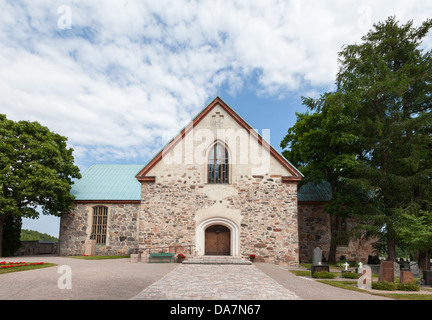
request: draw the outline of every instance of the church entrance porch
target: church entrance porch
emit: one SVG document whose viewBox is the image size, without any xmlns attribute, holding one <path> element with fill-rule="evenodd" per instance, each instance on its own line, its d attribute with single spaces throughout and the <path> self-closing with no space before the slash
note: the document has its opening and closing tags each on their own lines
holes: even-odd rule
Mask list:
<svg viewBox="0 0 432 320">
<path fill-rule="evenodd" d="M 229 219 L 221 217 L 213 217 L 205 220 L 198 224 L 196 231 L 196 255 L 201 256 L 239 256 L 239 243 L 240 235 L 238 226 L 236 223 Z"/>
<path fill-rule="evenodd" d="M 205 255 L 229 256 L 231 252 L 230 247 L 230 230 L 226 227 L 222 225 L 212 225 L 205 230 Z"/>
</svg>

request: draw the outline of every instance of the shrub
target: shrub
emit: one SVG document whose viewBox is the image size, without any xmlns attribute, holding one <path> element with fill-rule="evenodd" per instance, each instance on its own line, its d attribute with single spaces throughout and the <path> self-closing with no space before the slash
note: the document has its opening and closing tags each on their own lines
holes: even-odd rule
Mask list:
<svg viewBox="0 0 432 320">
<path fill-rule="evenodd" d="M 319 271 L 321 272 L 316 272 L 311 275 L 315 278 L 322 279 L 334 279 L 336 276 L 336 274 L 325 271 Z"/>
<path fill-rule="evenodd" d="M 342 277 L 345 278 L 354 279 L 358 279 L 359 277 L 359 275 L 357 273 L 353 272 L 344 272 L 343 274 L 342 272 Z"/>
<path fill-rule="evenodd" d="M 373 281 L 372 284 L 372 289 L 381 290 L 393 291 L 397 290 L 397 286 L 395 283 L 386 281 Z"/>
<path fill-rule="evenodd" d="M 420 287 L 414 283 L 399 283 L 397 286 L 398 291 L 399 290 L 406 291 L 420 291 Z"/>
</svg>

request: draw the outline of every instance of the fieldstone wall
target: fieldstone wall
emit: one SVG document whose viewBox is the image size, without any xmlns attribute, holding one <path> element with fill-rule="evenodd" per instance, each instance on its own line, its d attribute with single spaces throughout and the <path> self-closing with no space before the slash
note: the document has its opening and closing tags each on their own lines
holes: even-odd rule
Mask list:
<svg viewBox="0 0 432 320">
<path fill-rule="evenodd" d="M 64 256 L 71 255 L 80 255 L 84 254 L 85 239 L 89 239 L 91 232 L 93 208 L 95 206 L 102 205 L 108 207 L 108 212 L 107 235 L 105 244 L 96 244 L 96 255 L 127 255 L 133 252 L 138 246 L 137 227 L 137 223 L 139 212 L 139 204 L 76 204 L 73 212 L 62 214 L 60 225 L 59 250 L 59 254 Z"/>
<path fill-rule="evenodd" d="M 89 217 L 89 211 L 90 207 L 84 204 L 76 204 L 73 211 L 61 214 L 59 236 L 59 256 L 80 255 L 84 254 L 84 244 L 86 239 L 90 234 L 88 223 Z"/>
<path fill-rule="evenodd" d="M 296 183 L 281 183 L 281 178 L 278 176 L 255 176 L 243 179 L 234 185 L 239 191 L 237 196 L 229 198 L 230 205 L 241 210 L 243 218 L 241 223 L 240 240 L 240 251 L 242 255 L 246 257 L 252 254 L 256 254 L 256 261 L 274 262 L 273 263 L 294 265 L 298 263 L 298 237 L 297 214 L 297 190 Z"/>
<path fill-rule="evenodd" d="M 281 183 L 281 176 L 243 176 L 232 184 L 215 186 L 188 181 L 188 175 L 184 174 L 182 179 L 180 174 L 176 179 L 164 180 L 154 183 L 142 183 L 142 199 L 139 232 L 139 240 L 141 247 L 152 247 L 196 244 L 196 231 L 199 223 L 213 217 L 223 217 L 238 225 L 239 231 L 239 249 L 240 255 L 246 257 L 250 254 L 255 254 L 258 261 L 262 261 L 286 264 L 298 264 L 297 192 L 296 184 Z"/>
<path fill-rule="evenodd" d="M 210 199 L 207 195 L 199 192 L 198 189 L 204 186 L 187 184 L 180 182 L 168 182 L 166 183 L 143 183 L 142 188 L 141 213 L 139 221 L 139 242 L 142 248 L 162 247 L 179 245 L 183 246 L 188 245 L 195 245 L 195 223 L 194 219 L 195 213 L 200 208 L 213 205 L 215 201 Z"/>
<path fill-rule="evenodd" d="M 330 217 L 324 210 L 324 203 L 318 203 L 315 204 L 311 202 L 305 203 L 300 202 L 298 205 L 299 215 L 298 223 L 299 227 L 299 254 L 300 262 L 308 262 L 312 260 L 314 247 L 320 247 L 323 251 L 323 256 L 328 258 L 330 238 Z M 368 259 L 368 255 L 374 255 L 373 243 L 376 242 L 376 239 L 367 239 L 363 237 L 359 239 L 350 240 L 347 246 L 337 246 L 336 259 L 338 260 L 341 256 L 345 256 L 346 260 L 366 263 Z M 347 219 L 347 229 L 352 228 L 355 222 L 351 219 Z"/>
</svg>

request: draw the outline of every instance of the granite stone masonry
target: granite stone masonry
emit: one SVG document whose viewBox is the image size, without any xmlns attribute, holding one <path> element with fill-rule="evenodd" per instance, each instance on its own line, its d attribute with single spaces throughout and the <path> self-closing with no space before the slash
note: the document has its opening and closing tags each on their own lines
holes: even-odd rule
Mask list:
<svg viewBox="0 0 432 320">
<path fill-rule="evenodd" d="M 60 231 L 60 235 L 59 239 L 61 243 L 59 255 L 83 255 L 85 248 L 85 241 L 90 238 L 92 230 L 92 221 L 93 207 L 102 205 L 108 207 L 107 232 L 105 243 L 96 245 L 96 255 L 129 255 L 138 247 L 137 228 L 137 223 L 139 208 L 139 204 L 103 204 L 93 203 L 91 204 L 76 204 L 75 208 L 72 212 L 63 214 L 61 218 Z"/>
<path fill-rule="evenodd" d="M 250 254 L 255 254 L 259 260 L 264 261 L 288 264 L 298 264 L 298 245 L 296 195 L 296 184 L 282 184 L 280 178 L 246 177 L 228 187 L 231 191 L 229 196 L 216 199 L 206 194 L 207 184 L 188 184 L 186 180 L 179 180 L 171 184 L 165 183 L 143 184 L 139 234 L 139 242 L 149 247 L 160 247 L 174 245 L 194 245 L 196 241 L 196 229 L 199 222 L 207 217 L 203 211 L 207 208 L 215 214 L 238 222 L 240 255 L 246 257 Z"/>
<path fill-rule="evenodd" d="M 324 203 L 320 202 L 298 202 L 299 247 L 299 256 L 300 262 L 305 262 L 312 261 L 314 247 L 318 247 L 322 248 L 324 257 L 328 257 L 330 245 L 330 217 L 324 210 Z M 363 236 L 359 238 L 350 239 L 347 244 L 337 246 L 336 260 L 343 256 L 349 261 L 353 261 L 366 263 L 370 254 L 374 252 L 373 244 L 378 240 L 375 238 L 367 238 Z M 351 219 L 346 220 L 348 230 L 355 226 L 355 221 Z"/>
<path fill-rule="evenodd" d="M 135 254 L 142 259 L 152 252 L 163 250 L 197 256 L 224 255 L 247 259 L 251 255 L 255 255 L 255 262 L 270 262 L 283 265 L 296 265 L 311 258 L 313 248 L 320 247 L 326 257 L 329 249 L 329 216 L 323 210 L 323 202 L 299 202 L 297 185 L 303 178 L 302 174 L 266 141 L 263 128 L 260 134 L 248 124 L 218 96 L 194 118 L 191 122 L 145 165 L 132 165 L 98 164 L 91 166 L 73 186 L 71 192 L 75 199 L 74 209 L 61 215 L 59 255 L 84 255 L 86 239 L 96 238 L 96 255 L 126 255 Z M 362 238 L 338 248 L 338 255 L 345 255 L 347 259 L 358 261 L 372 253 L 370 243 Z M 313 196 L 314 192 L 309 189 L 308 194 Z"/>
</svg>

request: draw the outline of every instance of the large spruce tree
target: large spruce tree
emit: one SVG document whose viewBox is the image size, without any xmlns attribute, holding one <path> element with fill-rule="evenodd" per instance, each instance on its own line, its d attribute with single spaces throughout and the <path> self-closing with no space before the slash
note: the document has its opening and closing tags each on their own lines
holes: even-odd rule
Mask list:
<svg viewBox="0 0 432 320">
<path fill-rule="evenodd" d="M 367 189 L 374 197 L 375 203 L 374 210 L 368 218 L 376 222 L 377 230 L 384 231 L 387 240 L 388 260 L 396 260 L 396 246 L 401 239 L 395 230 L 401 212 L 413 212 L 413 210 L 426 209 L 431 205 L 427 190 L 431 185 L 432 169 L 430 165 L 432 156 L 431 140 L 432 132 L 432 51 L 425 52 L 420 48 L 422 40 L 427 34 L 432 26 L 432 20 L 427 20 L 416 28 L 411 21 L 401 25 L 393 16 L 384 22 L 375 24 L 373 29 L 363 38 L 361 44 L 347 45 L 340 53 L 340 68 L 337 78 L 337 91 L 343 95 L 350 96 L 350 101 L 355 101 L 352 107 L 356 114 L 353 120 L 357 128 L 358 142 L 363 151 L 357 156 L 360 162 L 352 182 Z"/>
<path fill-rule="evenodd" d="M 351 212 L 364 223 L 365 230 L 387 240 L 388 260 L 396 260 L 396 246 L 406 243 L 409 232 L 401 233 L 396 232 L 407 226 L 406 214 L 421 220 L 417 225 L 422 225 L 422 212 L 431 211 L 432 201 L 432 53 L 421 49 L 422 40 L 432 27 L 432 20 L 425 21 L 418 27 L 414 27 L 412 20 L 402 25 L 392 16 L 384 22 L 377 23 L 362 39 L 362 43 L 344 46 L 339 54 L 339 69 L 336 80 L 336 88 L 334 92 L 323 94 L 320 99 L 304 98 L 304 104 L 315 113 L 298 115 L 297 123 L 289 131 L 281 145 L 285 150 L 283 154 L 303 171 L 309 181 L 327 180 L 332 185 L 333 197 L 326 210 L 332 217 L 332 232 L 335 218 Z M 360 197 L 347 197 L 355 191 L 363 196 L 364 205 L 359 206 L 355 203 Z M 334 241 L 331 242 L 330 254 L 335 250 Z M 423 242 L 420 249 L 427 250 Z M 364 210 L 347 210 L 360 207 Z"/>
</svg>

